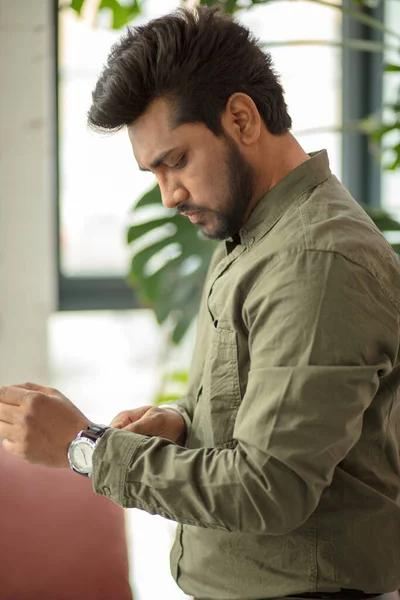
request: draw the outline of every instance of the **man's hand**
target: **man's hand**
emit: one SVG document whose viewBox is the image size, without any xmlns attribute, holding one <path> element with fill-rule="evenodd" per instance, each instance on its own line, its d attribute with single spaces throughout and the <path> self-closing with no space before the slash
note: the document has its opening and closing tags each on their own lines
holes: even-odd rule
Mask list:
<svg viewBox="0 0 400 600">
<path fill-rule="evenodd" d="M 153 406 L 146 406 L 135 409 L 124 411 L 118 414 L 113 420 L 110 425 L 112 427 L 126 430 L 144 435 L 161 437 L 172 441 L 178 444 L 183 444 L 186 433 L 186 425 L 182 416 L 177 411 L 166 408 Z"/>
<path fill-rule="evenodd" d="M 73 403 L 57 390 L 30 383 L 8 386 L 0 388 L 0 437 L 4 438 L 2 444 L 8 452 L 29 462 L 51 467 L 68 467 L 69 463 L 67 455 L 68 446 L 80 430 L 85 429 L 91 422 Z"/>
</svg>

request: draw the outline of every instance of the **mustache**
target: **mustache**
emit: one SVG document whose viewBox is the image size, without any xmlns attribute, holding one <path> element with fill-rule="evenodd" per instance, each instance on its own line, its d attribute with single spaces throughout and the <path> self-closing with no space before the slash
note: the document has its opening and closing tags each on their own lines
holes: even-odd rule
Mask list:
<svg viewBox="0 0 400 600">
<path fill-rule="evenodd" d="M 176 209 L 177 213 L 180 214 L 186 213 L 187 214 L 197 213 L 204 212 L 204 209 L 201 208 L 195 205 L 181 204 Z"/>
</svg>

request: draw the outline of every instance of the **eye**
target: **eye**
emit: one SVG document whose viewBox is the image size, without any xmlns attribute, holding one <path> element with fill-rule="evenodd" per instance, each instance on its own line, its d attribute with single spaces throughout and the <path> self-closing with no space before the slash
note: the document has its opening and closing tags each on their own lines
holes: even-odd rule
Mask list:
<svg viewBox="0 0 400 600">
<path fill-rule="evenodd" d="M 185 167 L 187 163 L 186 154 L 183 154 L 175 164 L 175 165 L 170 168 L 174 169 L 181 169 Z"/>
</svg>

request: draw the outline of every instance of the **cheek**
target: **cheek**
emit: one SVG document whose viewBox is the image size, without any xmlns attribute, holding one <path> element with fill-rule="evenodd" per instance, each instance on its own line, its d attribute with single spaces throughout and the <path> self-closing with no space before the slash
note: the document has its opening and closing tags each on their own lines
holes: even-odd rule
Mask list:
<svg viewBox="0 0 400 600">
<path fill-rule="evenodd" d="M 229 189 L 225 169 L 220 166 L 219 162 L 208 159 L 203 161 L 194 167 L 187 171 L 187 187 L 193 202 L 200 207 L 217 211 L 225 205 Z"/>
</svg>

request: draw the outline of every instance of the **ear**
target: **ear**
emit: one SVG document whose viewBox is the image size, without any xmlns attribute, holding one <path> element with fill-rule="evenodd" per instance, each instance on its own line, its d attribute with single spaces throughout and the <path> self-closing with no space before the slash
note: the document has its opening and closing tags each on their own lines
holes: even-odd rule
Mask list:
<svg viewBox="0 0 400 600">
<path fill-rule="evenodd" d="M 260 114 L 253 100 L 247 94 L 241 93 L 234 93 L 227 101 L 225 112 L 223 113 L 221 121 L 224 128 L 237 142 L 247 146 L 252 145 L 257 142 L 261 134 L 261 128 L 262 124 Z"/>
</svg>

